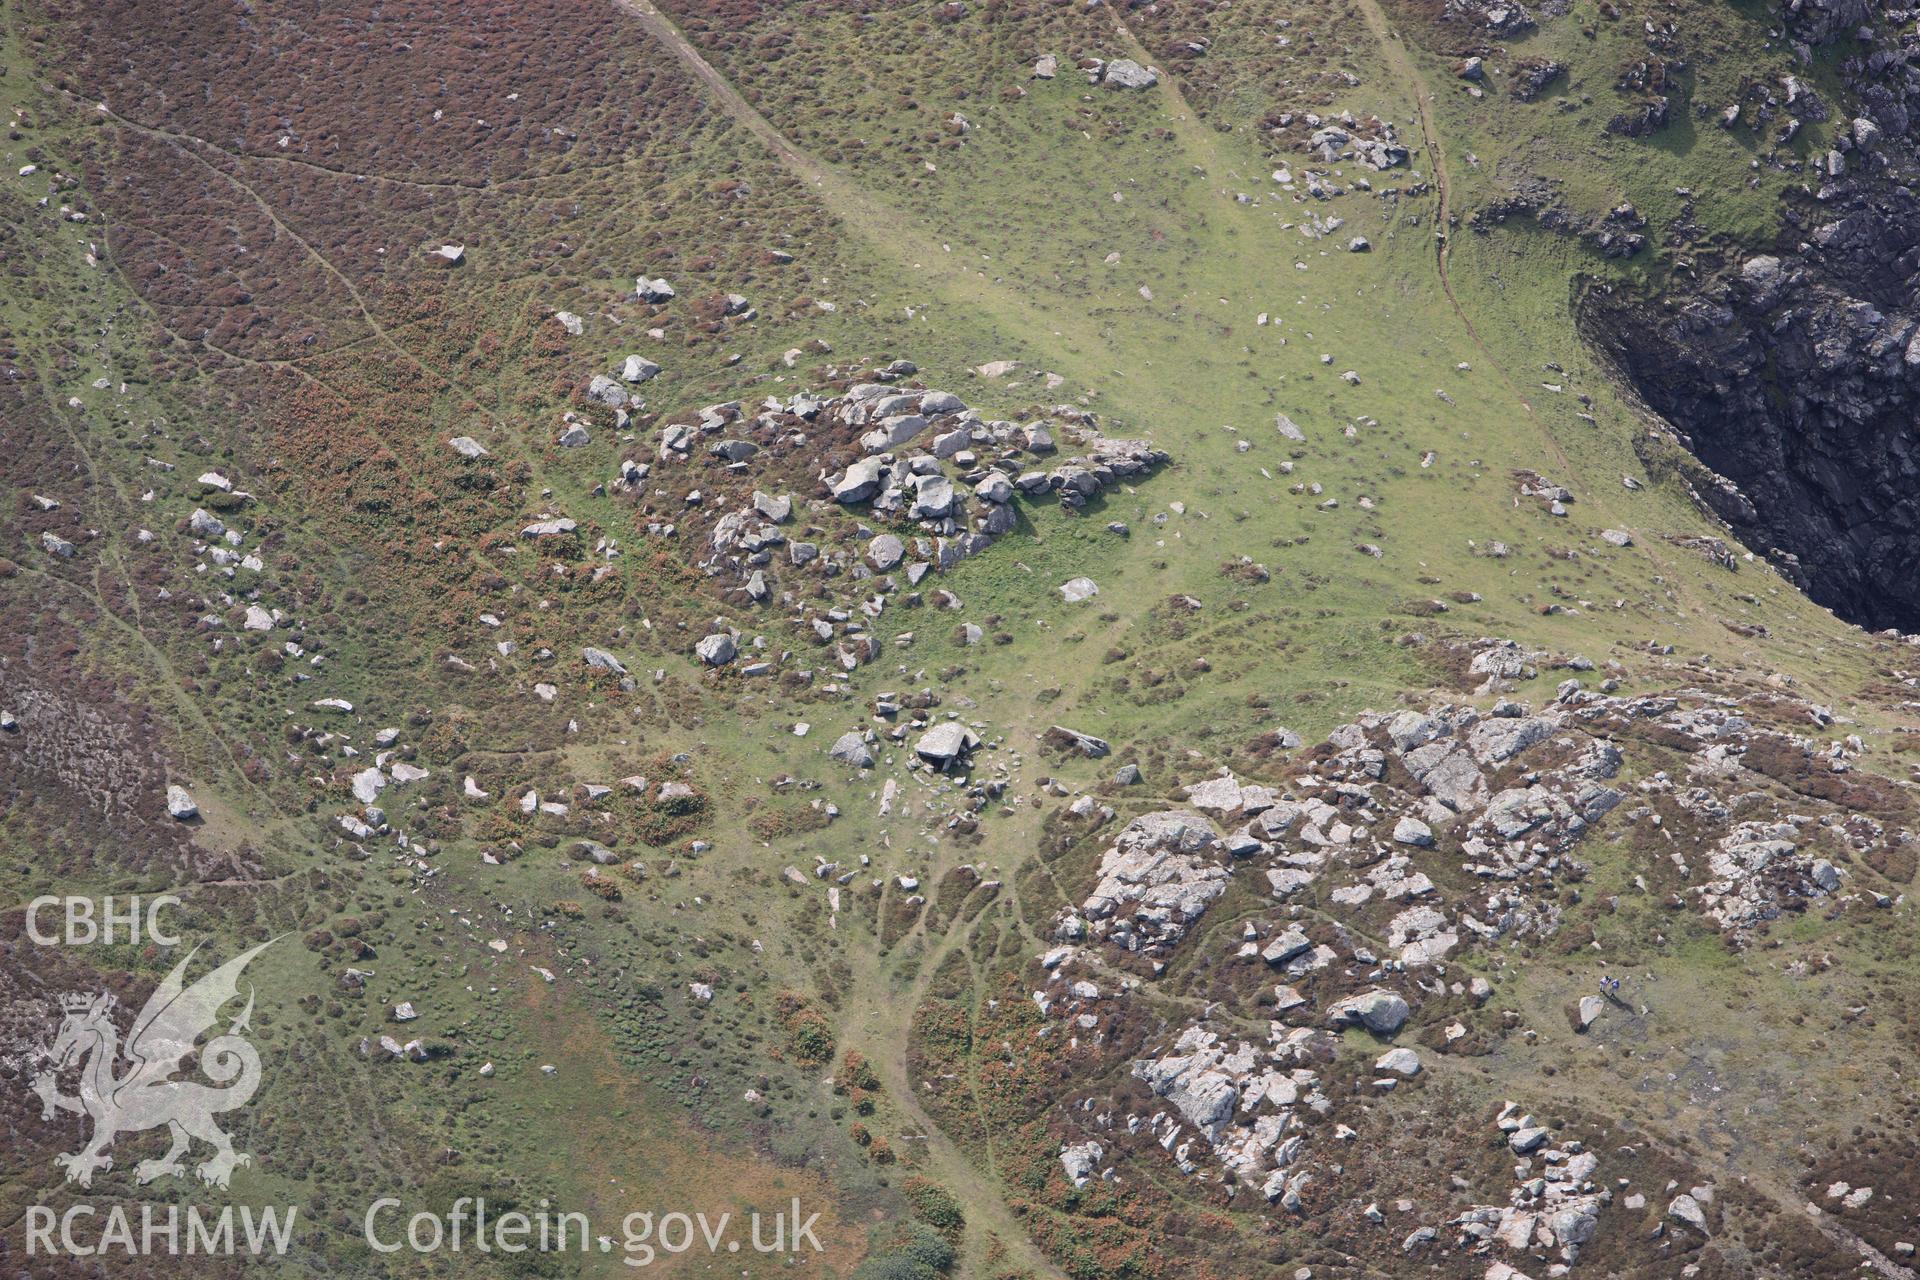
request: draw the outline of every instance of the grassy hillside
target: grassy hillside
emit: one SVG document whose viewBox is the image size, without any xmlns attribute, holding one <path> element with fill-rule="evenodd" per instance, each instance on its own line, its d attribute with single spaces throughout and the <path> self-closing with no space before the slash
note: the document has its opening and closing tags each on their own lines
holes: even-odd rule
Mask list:
<svg viewBox="0 0 1920 1280">
<path fill-rule="evenodd" d="M 225 1192 L 165 1182 L 164 1196 L 303 1205 L 294 1263 L 309 1274 L 624 1274 L 620 1251 L 540 1260 L 374 1254 L 359 1233 L 367 1200 L 554 1202 L 610 1223 L 631 1210 L 820 1208 L 818 1275 L 907 1275 L 904 1222 L 951 1244 L 953 1275 L 1491 1275 L 1486 1251 L 1443 1240 L 1411 1262 L 1402 1237 L 1514 1182 L 1493 1113 L 1515 1098 L 1647 1195 L 1644 1212 L 1608 1204 L 1579 1274 L 1839 1274 L 1911 1237 L 1912 1016 L 1907 658 L 1813 605 L 1698 506 L 1705 474 L 1578 335 L 1581 290 L 1659 286 L 1769 239 L 1799 175 L 1746 131 L 1697 117 L 1790 65 L 1761 5 L 1675 11 L 1580 3 L 1506 36 L 1457 7 L 1281 4 L 770 4 L 279 6 L 6 4 L 0 337 L 11 519 L 0 565 L 0 700 L 21 722 L 4 740 L 10 1075 L 28 1071 L 48 992 L 107 985 L 135 1007 L 175 957 L 162 949 L 33 950 L 19 906 L 40 893 L 178 892 L 182 930 L 220 956 L 279 937 L 253 971 L 266 1084 L 233 1135 L 255 1158 Z M 1730 699 L 1761 735 L 1742 774 L 1695 775 L 1705 743 L 1620 720 L 1622 806 L 1579 836 L 1580 872 L 1540 892 L 1552 929 L 1464 943 L 1433 979 L 1401 971 L 1425 1072 L 1388 1093 L 1369 1083 L 1384 1043 L 1356 1028 L 1315 1050 L 1332 1104 L 1311 1123 L 1316 1190 L 1294 1211 L 1133 1142 L 1118 1180 L 1074 1188 L 1058 1160 L 1101 1098 L 1122 1114 L 1154 1105 L 1129 1071 L 1200 1021 L 1260 1040 L 1281 1016 L 1235 949 L 1294 920 L 1342 946 L 1385 948 L 1393 910 L 1279 904 L 1250 865 L 1160 969 L 1136 955 L 1087 956 L 1088 979 L 1130 993 L 1081 1036 L 1031 999 L 1060 914 L 1087 899 L 1119 830 L 1218 772 L 1297 789 L 1362 711 L 1556 700 L 1566 679 L 1599 698 Z M 900 359 L 992 420 L 1096 423 L 1171 456 L 1070 511 L 1042 494 L 982 553 L 914 584 L 857 566 L 875 532 L 918 536 L 911 519 L 833 501 L 827 481 L 858 454 L 857 433 L 783 420 L 742 463 L 662 447 L 663 433 L 737 400 L 742 435 L 768 396 L 838 395 Z M 1838 851 L 1850 896 L 1811 896 L 1759 930 L 1721 928 L 1669 858 L 1799 805 Z M 759 489 L 796 499 L 787 534 L 842 558 L 833 577 L 772 558 L 773 597 L 756 604 L 711 553 L 716 521 Z M 6 1090 L 8 1250 L 26 1205 L 74 1198 L 50 1162 L 78 1130 Z M 956 713 L 984 739 L 967 774 L 917 765 L 914 692 L 929 724 Z M 1672 125 L 1646 138 L 1606 131 L 1648 91 L 1623 77 L 1650 57 L 1670 64 Z M 1645 976 L 1598 1036 L 1566 1017 L 1599 966 Z M 1451 908 L 1485 892 L 1446 831 L 1415 858 Z M 1653 1237 L 1672 1183 L 1717 1185 L 1710 1230 Z M 617 414 L 589 389 L 635 353 L 662 367 Z M 1484 637 L 1517 641 L 1531 674 L 1490 682 L 1466 668 Z M 796 1264 L 693 1252 L 663 1269 L 768 1275 Z M 1089 58 L 1154 66 L 1150 88 L 1089 82 Z M 750 652 L 715 668 L 694 653 L 722 618 Z M 139 1203 L 129 1151 L 89 1194 Z M 836 738 L 872 727 L 872 769 L 830 759 Z M 1808 1218 L 1842 1175 L 1879 1196 Z M 1104 759 L 1060 750 L 1055 723 L 1108 741 Z M 380 1035 L 424 1041 L 425 1062 L 382 1054 Z M 167 784 L 191 790 L 199 819 L 166 816 Z M 1512 86 L 1547 62 L 1567 64 L 1524 102 Z M 870 633 L 875 656 L 843 665 L 835 649 Z M 637 298 L 634 277 L 669 280 L 671 300 Z M 352 786 L 381 772 L 375 823 Z M 1645 237 L 1631 257 L 1607 256 L 1606 233 Z M 1789 149 L 1802 160 L 1827 144 L 1815 123 Z M 1492 1004 L 1447 991 L 1489 977 Z M 1401 149 L 1372 169 L 1353 143 Z"/>
</svg>

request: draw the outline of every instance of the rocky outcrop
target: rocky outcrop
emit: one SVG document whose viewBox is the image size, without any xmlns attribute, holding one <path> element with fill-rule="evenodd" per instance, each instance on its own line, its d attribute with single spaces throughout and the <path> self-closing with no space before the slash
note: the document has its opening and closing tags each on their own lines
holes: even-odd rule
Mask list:
<svg viewBox="0 0 1920 1280">
<path fill-rule="evenodd" d="M 1787 0 L 1783 7 L 1790 27 L 1796 38 L 1812 45 L 1823 45 L 1853 34 L 1871 22 L 1874 16 L 1874 7 L 1870 0 Z"/>
<path fill-rule="evenodd" d="M 1585 854 L 1629 859 L 1633 873 L 1619 895 L 1694 914 L 1736 947 L 1750 946 L 1791 913 L 1887 910 L 1894 901 L 1878 867 L 1908 868 L 1905 800 L 1867 775 L 1865 740 L 1801 737 L 1795 726 L 1832 727 L 1833 712 L 1780 690 L 1757 702 L 1690 687 L 1637 695 L 1567 680 L 1538 708 L 1501 696 L 1551 670 L 1594 671 L 1589 660 L 1489 637 L 1457 645 L 1491 703 L 1363 713 L 1311 745 L 1281 728 L 1265 782 L 1222 770 L 1178 787 L 1188 808 L 1145 813 L 1108 838 L 1082 905 L 1057 917 L 1030 991 L 1045 1037 L 1108 1076 L 1060 1107 L 1060 1168 L 1072 1186 L 1128 1181 L 1147 1168 L 1310 1221 L 1380 1133 L 1355 1120 L 1352 1100 L 1423 1090 L 1447 1055 L 1471 1051 L 1473 1010 L 1487 1008 L 1496 988 L 1464 968 L 1522 938 L 1562 934 L 1562 910 L 1588 892 Z M 1629 1213 L 1649 1204 L 1577 1126 L 1508 1101 L 1484 1133 L 1512 1177 L 1451 1202 L 1398 1199 L 1392 1212 L 1413 1215 L 1395 1238 L 1405 1256 L 1453 1253 L 1489 1278 L 1569 1274 L 1591 1242 L 1634 1226 L 1608 1220 L 1617 1195 Z M 1573 1030 L 1605 1043 L 1633 1017 L 1634 1000 L 1589 995 L 1570 1006 Z M 1168 1002 L 1196 973 L 1207 973 L 1206 999 Z M 1375 1225 L 1389 1220 L 1377 1202 L 1359 1211 Z"/>
<path fill-rule="evenodd" d="M 1523 1157 L 1515 1168 L 1515 1183 L 1507 1205 L 1476 1205 L 1447 1222 L 1458 1234 L 1456 1243 L 1461 1249 L 1482 1253 L 1498 1250 L 1514 1253 L 1557 1251 L 1560 1263 L 1553 1274 L 1562 1274 L 1577 1261 L 1581 1247 L 1592 1239 L 1598 1228 L 1599 1216 L 1612 1197 L 1603 1180 L 1598 1177 L 1599 1157 L 1576 1142 L 1549 1146 L 1550 1131 L 1508 1101 L 1494 1121 L 1516 1155 Z M 1495 1261 L 1485 1275 L 1518 1276 Z"/>
<path fill-rule="evenodd" d="M 1910 428 L 1920 408 L 1920 280 L 1905 285 L 1920 249 L 1920 201 L 1892 189 L 1885 200 L 1814 228 L 1808 255 L 1755 255 L 1718 283 L 1665 307 L 1620 294 L 1590 293 L 1583 317 L 1590 335 L 1609 353 L 1643 398 L 1681 433 L 1682 442 L 1718 476 L 1694 484 L 1697 494 L 1753 548 L 1766 554 L 1815 599 L 1863 626 L 1920 630 L 1920 511 L 1909 498 L 1920 477 L 1920 446 Z M 1880 259 L 1886 284 L 1840 279 L 1818 245 L 1870 241 L 1871 250 L 1849 249 L 1845 257 Z"/>
<path fill-rule="evenodd" d="M 1220 839 L 1206 819 L 1190 811 L 1177 810 L 1140 816 L 1131 822 L 1102 856 L 1099 882 L 1079 910 L 1091 926 L 1071 915 L 1062 921 L 1057 931 L 1063 937 L 1079 938 L 1090 932 L 1130 951 L 1163 950 L 1179 940 L 1224 889 L 1229 873 Z"/>
<path fill-rule="evenodd" d="M 1837 44 L 1848 100 L 1828 105 L 1792 75 L 1738 119 L 1790 138 L 1804 120 L 1832 119 L 1829 149 L 1806 162 L 1805 185 L 1789 197 L 1774 244 L 1731 258 L 1686 291 L 1656 298 L 1621 290 L 1591 289 L 1581 305 L 1584 330 L 1714 475 L 1694 479 L 1700 498 L 1814 598 L 1862 626 L 1920 630 L 1920 510 L 1910 498 L 1920 479 L 1920 447 L 1911 428 L 1920 407 L 1920 201 L 1911 188 L 1920 163 L 1913 132 L 1920 119 L 1920 70 L 1909 65 L 1920 44 L 1910 24 L 1881 23 L 1865 0 L 1786 0 L 1782 16 L 1804 60 L 1815 45 Z"/>
</svg>

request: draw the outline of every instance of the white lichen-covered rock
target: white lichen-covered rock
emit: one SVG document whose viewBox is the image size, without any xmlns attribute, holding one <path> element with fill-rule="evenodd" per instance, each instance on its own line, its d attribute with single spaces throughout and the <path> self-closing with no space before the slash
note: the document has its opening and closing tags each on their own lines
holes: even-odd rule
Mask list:
<svg viewBox="0 0 1920 1280">
<path fill-rule="evenodd" d="M 604 649 L 591 646 L 582 648 L 582 658 L 589 667 L 609 672 L 617 676 L 627 675 L 627 670 L 617 656 Z"/>
<path fill-rule="evenodd" d="M 1158 77 L 1155 71 L 1131 59 L 1119 58 L 1105 64 L 1099 77 L 1100 82 L 1112 87 L 1124 89 L 1143 89 L 1151 87 L 1157 83 Z"/>
<path fill-rule="evenodd" d="M 1393 831 L 1393 840 L 1398 843 L 1418 847 L 1431 847 L 1434 842 L 1433 830 L 1424 822 L 1409 814 L 1401 817 L 1397 822 Z"/>
<path fill-rule="evenodd" d="M 1168 1099 L 1185 1118 L 1209 1138 L 1217 1137 L 1234 1115 L 1238 1099 L 1238 1077 L 1254 1066 L 1252 1046 L 1243 1044 L 1231 1054 L 1191 1044 L 1191 1031 L 1175 1048 L 1193 1050 L 1187 1054 L 1136 1064 L 1135 1072 L 1155 1093 Z"/>
<path fill-rule="evenodd" d="M 1413 1049 L 1405 1047 L 1396 1047 L 1381 1055 L 1374 1065 L 1376 1071 L 1389 1072 L 1406 1077 L 1418 1076 L 1422 1068 L 1418 1055 Z"/>
<path fill-rule="evenodd" d="M 856 730 L 841 735 L 832 745 L 829 751 L 830 758 L 856 768 L 870 768 L 874 763 L 874 756 L 864 734 Z"/>
<path fill-rule="evenodd" d="M 883 458 L 871 457 L 855 461 L 830 487 L 835 500 L 844 504 L 852 504 L 867 500 L 879 491 L 888 474 L 888 465 Z"/>
<path fill-rule="evenodd" d="M 1190 811 L 1178 810 L 1144 815 L 1131 821 L 1102 856 L 1099 881 L 1080 909 L 1094 934 L 1130 951 L 1165 949 L 1178 941 L 1224 889 L 1230 873 L 1219 834 L 1204 817 Z"/>
<path fill-rule="evenodd" d="M 1476 724 L 1467 734 L 1468 745 L 1477 760 L 1486 765 L 1495 765 L 1515 757 L 1552 736 L 1560 728 L 1561 722 L 1557 717 L 1533 716 L 1520 718 L 1492 718 Z"/>
<path fill-rule="evenodd" d="M 920 758 L 937 767 L 944 769 L 968 756 L 979 744 L 979 737 L 965 725 L 957 721 L 948 721 L 930 728 L 916 743 L 915 752 Z"/>
<path fill-rule="evenodd" d="M 1268 1200 L 1279 1199 L 1290 1179 L 1285 1172 L 1301 1158 L 1307 1141 L 1297 1110 L 1301 1105 L 1323 1112 L 1329 1103 L 1320 1092 L 1317 1071 L 1303 1063 L 1324 1061 L 1331 1050 L 1325 1033 L 1273 1023 L 1265 1047 L 1245 1040 L 1229 1040 L 1199 1025 L 1186 1028 L 1171 1047 L 1132 1063 L 1132 1075 L 1173 1110 L 1155 1113 L 1146 1126 L 1189 1175 L 1199 1171 L 1192 1143 L 1178 1142 L 1190 1125 L 1208 1145 L 1213 1160 L 1236 1180 L 1262 1186 Z"/>
<path fill-rule="evenodd" d="M 1507 1136 L 1510 1150 L 1528 1157 L 1514 1165 L 1514 1182 L 1507 1205 L 1474 1205 L 1447 1223 L 1457 1229 L 1459 1246 L 1481 1254 L 1492 1248 L 1536 1256 L 1549 1249 L 1558 1253 L 1559 1263 L 1554 1272 L 1561 1275 L 1577 1261 L 1581 1247 L 1593 1238 L 1600 1226 L 1599 1213 L 1609 1194 L 1596 1180 L 1600 1159 L 1576 1142 L 1548 1147 L 1549 1130 L 1533 1124 L 1531 1116 L 1518 1115 L 1517 1103 L 1508 1102 L 1495 1121 Z M 1513 1280 L 1521 1274 L 1495 1257 L 1485 1274 L 1490 1277 L 1498 1274 Z"/>
<path fill-rule="evenodd" d="M 1379 988 L 1343 998 L 1329 1007 L 1327 1014 L 1329 1024 L 1335 1026 L 1361 1025 L 1378 1035 L 1386 1036 L 1394 1034 L 1404 1025 L 1410 1013 L 1407 1001 L 1395 993 Z"/>
<path fill-rule="evenodd" d="M 1704 1211 L 1694 1194 L 1682 1193 L 1677 1195 L 1670 1201 L 1667 1212 L 1669 1217 L 1686 1224 L 1705 1234 L 1709 1231 Z"/>
<path fill-rule="evenodd" d="M 1103 1145 L 1097 1141 L 1090 1140 L 1082 1143 L 1063 1147 L 1060 1156 L 1060 1160 L 1067 1177 L 1075 1187 L 1083 1187 L 1095 1172 L 1104 1153 Z"/>
<path fill-rule="evenodd" d="M 695 652 L 699 659 L 708 666 L 717 667 L 731 662 L 738 653 L 738 644 L 733 636 L 726 632 L 717 632 L 701 639 L 695 646 Z"/>
<path fill-rule="evenodd" d="M 1432 905 L 1416 905 L 1400 912 L 1389 924 L 1387 941 L 1390 946 L 1398 949 L 1401 963 L 1410 968 L 1437 963 L 1459 944 L 1459 936 L 1446 915 Z"/>
<path fill-rule="evenodd" d="M 1220 775 L 1185 787 L 1186 798 L 1197 808 L 1224 814 L 1239 810 L 1243 802 L 1241 785 L 1229 774 Z"/>
<path fill-rule="evenodd" d="M 1714 845 L 1707 855 L 1708 880 L 1700 889 L 1701 909 L 1723 929 L 1744 930 L 1778 917 L 1790 899 L 1830 893 L 1840 882 L 1830 863 L 1814 859 L 1800 850 L 1801 830 L 1790 822 L 1740 822 Z"/>
</svg>

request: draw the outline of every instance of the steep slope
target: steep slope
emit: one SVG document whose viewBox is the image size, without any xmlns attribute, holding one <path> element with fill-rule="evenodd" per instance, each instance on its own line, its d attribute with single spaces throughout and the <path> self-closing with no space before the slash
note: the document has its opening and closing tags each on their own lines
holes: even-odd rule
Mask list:
<svg viewBox="0 0 1920 1280">
<path fill-rule="evenodd" d="M 1184 1275 L 1550 1275 L 1911 1274 L 1914 990 L 1911 641 L 1848 626 L 1900 582 L 1898 350 L 1862 351 L 1858 298 L 1901 311 L 1884 263 L 1843 236 L 1789 249 L 1780 210 L 1896 199 L 1890 176 L 1821 199 L 1792 194 L 1871 96 L 1823 51 L 1806 74 L 1835 109 L 1778 142 L 1701 116 L 1795 65 L 1769 10 L 1425 5 L 918 3 L 552 3 L 7 7 L 4 383 L 12 519 L 0 574 L 6 885 L 16 904 L 46 892 L 179 891 L 185 932 L 221 957 L 280 935 L 257 977 L 265 1078 L 234 1195 L 305 1206 L 293 1262 L 310 1273 L 417 1275 L 420 1259 L 369 1251 L 360 1220 L 377 1194 L 444 1211 L 462 1195 L 581 1208 L 610 1238 L 605 1253 L 538 1264 L 622 1275 L 626 1213 L 817 1207 L 825 1257 L 728 1256 L 743 1274 Z M 35 950 L 9 914 L 10 1074 L 40 1071 L 40 995 L 95 983 L 135 1007 L 174 959 L 165 949 Z M 77 1128 L 10 1089 L 6 1204 L 144 1201 L 132 1148 L 83 1193 L 51 1165 Z M 1745 269 L 1709 336 L 1710 276 L 1772 248 L 1779 275 Z M 1860 17 L 1801 9 L 1793 30 L 1825 50 Z M 524 1274 L 511 1258 L 464 1256 L 459 1274 Z M 167 786 L 187 786 L 199 815 L 168 816 Z"/>
</svg>

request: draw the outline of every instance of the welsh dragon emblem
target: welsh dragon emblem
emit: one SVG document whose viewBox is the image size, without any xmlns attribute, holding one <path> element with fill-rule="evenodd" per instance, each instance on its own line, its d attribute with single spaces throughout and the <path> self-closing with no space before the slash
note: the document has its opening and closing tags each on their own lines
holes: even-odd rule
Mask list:
<svg viewBox="0 0 1920 1280">
<path fill-rule="evenodd" d="M 199 1069 L 214 1085 L 174 1078 L 202 1034 L 214 1027 L 222 1007 L 236 996 L 240 974 L 272 940 L 245 952 L 186 986 L 182 976 L 197 947 L 179 962 L 153 992 L 133 1022 L 124 1044 L 111 1017 L 117 1001 L 112 994 L 70 993 L 60 998 L 64 1017 L 54 1043 L 42 1052 L 52 1066 L 36 1075 L 31 1086 L 43 1103 L 42 1119 L 52 1119 L 56 1110 L 86 1114 L 93 1122 L 92 1138 L 78 1151 L 54 1157 L 69 1181 L 88 1188 L 95 1172 L 113 1167 L 109 1149 L 119 1134 L 167 1127 L 172 1144 L 163 1157 L 140 1161 L 134 1174 L 141 1185 L 166 1175 L 183 1176 L 181 1159 L 196 1138 L 214 1150 L 195 1172 L 205 1182 L 225 1189 L 235 1167 L 252 1163 L 250 1155 L 237 1152 L 213 1117 L 247 1104 L 260 1084 L 260 1058 L 245 1036 L 254 1004 L 250 985 L 245 1006 L 224 1033 L 215 1035 L 199 1049 Z M 78 1096 L 60 1094 L 56 1075 L 79 1066 Z"/>
</svg>

